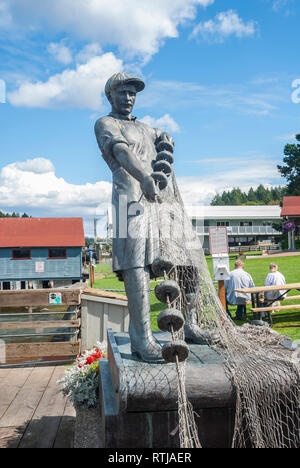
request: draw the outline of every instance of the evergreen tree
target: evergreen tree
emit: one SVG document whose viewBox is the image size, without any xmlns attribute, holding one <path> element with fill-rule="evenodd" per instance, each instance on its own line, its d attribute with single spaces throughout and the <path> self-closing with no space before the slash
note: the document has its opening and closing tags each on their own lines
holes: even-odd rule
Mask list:
<svg viewBox="0 0 300 468">
<path fill-rule="evenodd" d="M 249 202 L 255 202 L 256 204 L 257 200 L 257 199 L 254 189 L 251 187 L 248 193 L 248 197 L 247 197 Z"/>
<path fill-rule="evenodd" d="M 217 194 L 213 199 L 211 203 L 212 206 L 245 205 L 279 205 L 286 194 L 286 187 L 275 187 L 271 189 L 265 187 L 261 184 L 255 191 L 252 186 L 247 193 L 243 192 L 239 188 L 235 188 L 230 191 L 224 191 L 221 195 Z"/>
<path fill-rule="evenodd" d="M 280 165 L 277 166 L 279 171 L 284 178 L 288 181 L 287 190 L 287 195 L 292 196 L 300 196 L 300 138 L 300 134 L 296 134 L 296 139 L 299 143 L 297 144 L 287 144 L 284 149 L 284 156 L 283 161 L 284 165 L 280 166 Z"/>
<path fill-rule="evenodd" d="M 211 205 L 214 206 L 223 206 L 224 204 L 224 203 L 221 196 L 218 193 L 213 199 L 211 202 Z"/>
<path fill-rule="evenodd" d="M 257 189 L 256 190 L 256 195 L 257 199 L 260 203 L 264 204 L 264 202 L 266 195 L 266 189 L 262 186 L 264 185 L 259 185 Z"/>
</svg>

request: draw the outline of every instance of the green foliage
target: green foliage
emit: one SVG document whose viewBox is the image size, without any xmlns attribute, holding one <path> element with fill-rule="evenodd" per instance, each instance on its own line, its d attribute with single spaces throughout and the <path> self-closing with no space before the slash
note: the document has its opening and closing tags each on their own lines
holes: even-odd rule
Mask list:
<svg viewBox="0 0 300 468">
<path fill-rule="evenodd" d="M 89 237 L 85 237 L 85 243 L 86 247 L 88 247 L 92 244 L 93 246 L 95 242 L 94 239 L 95 238 Z"/>
<path fill-rule="evenodd" d="M 287 144 L 284 149 L 284 153 L 283 164 L 282 166 L 279 165 L 277 166 L 280 173 L 288 182 L 286 195 L 291 196 L 300 196 L 300 134 L 295 137 L 299 144 Z"/>
<path fill-rule="evenodd" d="M 12 214 L 2 212 L 1 210 L 0 212 L 0 218 L 12 218 L 10 217 L 16 218 L 20 218 L 20 217 L 24 218 L 28 218 L 29 216 L 25 213 L 24 212 L 22 216 L 18 213 L 13 212 Z"/>
<path fill-rule="evenodd" d="M 286 193 L 286 188 L 284 187 L 265 188 L 263 185 L 259 185 L 256 190 L 251 187 L 248 193 L 242 192 L 239 188 L 235 188 L 230 191 L 224 191 L 221 196 L 220 194 L 215 196 L 211 202 L 212 207 L 213 206 L 244 205 L 271 205 L 275 204 L 279 205 Z"/>
</svg>

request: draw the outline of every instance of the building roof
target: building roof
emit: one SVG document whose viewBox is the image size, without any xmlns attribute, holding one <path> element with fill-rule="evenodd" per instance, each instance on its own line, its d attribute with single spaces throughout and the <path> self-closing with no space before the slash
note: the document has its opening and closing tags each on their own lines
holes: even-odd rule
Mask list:
<svg viewBox="0 0 300 468">
<path fill-rule="evenodd" d="M 228 220 L 238 219 L 243 220 L 259 219 L 264 220 L 278 220 L 281 216 L 281 207 L 278 205 L 270 205 L 232 206 L 201 206 L 189 205 L 185 207 L 190 218 L 212 219 Z"/>
<path fill-rule="evenodd" d="M 283 207 L 281 212 L 281 216 L 296 216 L 296 217 L 300 216 L 300 196 L 293 196 L 289 197 L 284 197 L 283 202 Z"/>
<path fill-rule="evenodd" d="M 0 218 L 0 248 L 9 247 L 77 247 L 85 245 L 83 222 L 82 218 Z"/>
</svg>

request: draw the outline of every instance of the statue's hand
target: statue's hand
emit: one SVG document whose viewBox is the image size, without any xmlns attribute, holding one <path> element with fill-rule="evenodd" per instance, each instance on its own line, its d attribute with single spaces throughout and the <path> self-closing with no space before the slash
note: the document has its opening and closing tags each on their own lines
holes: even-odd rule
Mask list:
<svg viewBox="0 0 300 468">
<path fill-rule="evenodd" d="M 148 201 L 155 201 L 156 195 L 157 195 L 156 188 L 154 180 L 151 176 L 145 176 L 141 182 L 140 185 L 141 185 L 141 189 L 144 195 Z"/>
</svg>

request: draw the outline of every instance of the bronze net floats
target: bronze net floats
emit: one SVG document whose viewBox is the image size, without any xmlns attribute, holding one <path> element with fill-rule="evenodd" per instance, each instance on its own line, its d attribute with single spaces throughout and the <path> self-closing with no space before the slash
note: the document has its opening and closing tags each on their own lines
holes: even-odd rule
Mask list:
<svg viewBox="0 0 300 468">
<path fill-rule="evenodd" d="M 158 153 L 166 150 L 167 151 L 171 153 L 175 152 L 174 151 L 174 148 L 172 144 L 166 140 L 162 140 L 157 144 L 156 148 Z"/>
<path fill-rule="evenodd" d="M 184 320 L 183 314 L 178 310 L 173 308 L 169 308 L 167 309 L 166 309 L 160 313 L 157 319 L 157 323 L 160 330 L 165 331 L 172 332 L 172 331 L 176 332 L 180 330 L 183 326 L 185 321 Z"/>
<path fill-rule="evenodd" d="M 168 151 L 164 150 L 165 151 L 162 151 L 157 154 L 156 161 L 166 161 L 171 164 L 175 163 L 174 162 L 174 157 L 172 153 Z"/>
<path fill-rule="evenodd" d="M 185 342 L 180 340 L 175 340 L 177 341 L 172 341 L 163 346 L 162 351 L 162 355 L 165 361 L 169 363 L 176 363 L 177 361 L 182 362 L 186 361 L 189 355 L 189 350 L 188 346 Z"/>
<path fill-rule="evenodd" d="M 173 164 L 174 160 L 173 154 L 174 148 L 172 144 L 166 140 L 162 140 L 156 145 L 157 154 L 156 161 L 153 161 L 153 168 L 154 172 L 152 173 L 152 177 L 155 181 L 156 184 L 160 190 L 164 190 L 168 185 L 168 178 L 172 173 L 172 168 L 171 164 Z"/>
<path fill-rule="evenodd" d="M 168 304 L 166 303 L 170 302 L 171 303 L 175 301 L 180 295 L 180 288 L 177 282 L 173 280 L 166 280 L 156 285 L 154 292 L 156 297 L 160 302 Z"/>
<path fill-rule="evenodd" d="M 164 160 L 159 160 L 161 161 L 156 161 L 153 166 L 154 172 L 160 172 L 164 173 L 167 177 L 171 175 L 172 171 L 172 169 L 171 165 L 168 161 Z"/>
<path fill-rule="evenodd" d="M 169 275 L 174 266 L 173 262 L 168 259 L 164 257 L 161 256 L 156 258 L 153 262 L 151 266 L 153 274 L 157 277 L 161 277 L 165 275 Z"/>
<path fill-rule="evenodd" d="M 153 172 L 151 176 L 154 180 L 157 186 L 158 186 L 160 190 L 164 190 L 168 185 L 168 179 L 166 175 L 162 172 Z"/>
</svg>

